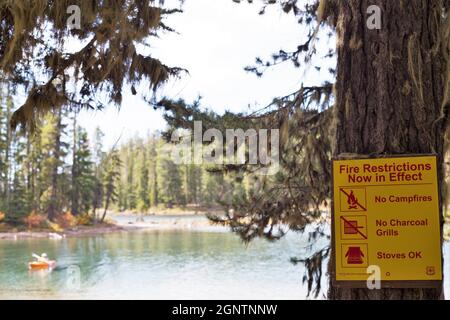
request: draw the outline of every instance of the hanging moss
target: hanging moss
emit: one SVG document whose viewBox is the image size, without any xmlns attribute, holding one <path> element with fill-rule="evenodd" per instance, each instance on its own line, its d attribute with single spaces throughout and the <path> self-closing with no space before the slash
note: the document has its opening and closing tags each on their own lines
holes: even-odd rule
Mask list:
<svg viewBox="0 0 450 320">
<path fill-rule="evenodd" d="M 169 29 L 163 23 L 164 16 L 180 11 L 163 9 L 153 0 L 128 1 L 124 0 L 84 1 L 62 0 L 0 0 L 0 68 L 13 86 L 23 86 L 27 91 L 28 97 L 24 105 L 15 112 L 11 124 L 14 128 L 19 125 L 33 130 L 36 118 L 54 108 L 58 108 L 69 104 L 73 107 L 101 108 L 104 104 L 97 102 L 96 96 L 106 92 L 111 102 L 117 104 L 122 102 L 122 91 L 125 83 L 129 82 L 134 89 L 143 81 L 148 81 L 151 89 L 155 90 L 172 76 L 179 74 L 181 68 L 170 68 L 150 56 L 141 55 L 136 50 L 136 44 L 145 44 L 162 29 Z M 81 10 L 81 29 L 68 30 L 67 20 L 71 16 L 66 12 L 70 5 L 78 5 Z M 86 45 L 78 51 L 69 53 L 62 49 L 74 38 Z M 81 90 L 75 92 L 73 82 L 80 84 Z M 48 75 L 47 79 L 42 79 L 43 74 Z M 57 78 L 58 85 L 54 85 Z"/>
</svg>

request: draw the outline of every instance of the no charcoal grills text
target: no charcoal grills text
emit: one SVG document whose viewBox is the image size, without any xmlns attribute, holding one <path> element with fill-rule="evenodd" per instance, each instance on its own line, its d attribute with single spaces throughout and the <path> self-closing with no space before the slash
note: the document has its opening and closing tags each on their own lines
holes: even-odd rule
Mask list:
<svg viewBox="0 0 450 320">
<path fill-rule="evenodd" d="M 406 163 L 398 164 L 394 163 L 381 165 L 377 165 L 363 164 L 362 166 L 340 165 L 339 170 L 341 174 L 348 174 L 348 183 L 362 183 L 385 182 L 408 182 L 415 181 L 419 182 L 423 180 L 423 171 L 430 171 L 432 168 L 431 164 L 411 164 L 408 162 Z"/>
</svg>

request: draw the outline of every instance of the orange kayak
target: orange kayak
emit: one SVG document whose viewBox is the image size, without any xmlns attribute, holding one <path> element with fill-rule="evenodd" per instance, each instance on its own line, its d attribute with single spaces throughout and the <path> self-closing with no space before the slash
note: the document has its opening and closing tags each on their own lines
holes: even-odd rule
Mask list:
<svg viewBox="0 0 450 320">
<path fill-rule="evenodd" d="M 28 264 L 30 270 L 35 270 L 50 269 L 54 268 L 56 265 L 56 261 L 52 261 L 44 262 L 35 261 Z"/>
</svg>

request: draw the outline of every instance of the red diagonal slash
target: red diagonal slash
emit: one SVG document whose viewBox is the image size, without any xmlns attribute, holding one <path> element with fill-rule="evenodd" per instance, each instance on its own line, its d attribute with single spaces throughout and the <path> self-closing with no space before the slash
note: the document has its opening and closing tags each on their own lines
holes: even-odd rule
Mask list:
<svg viewBox="0 0 450 320">
<path fill-rule="evenodd" d="M 362 206 L 359 202 L 357 198 L 356 200 L 356 203 L 362 210 L 367 211 L 367 209 Z M 340 188 L 340 191 L 344 193 L 349 199 L 350 195 L 344 191 L 344 190 Z"/>
<path fill-rule="evenodd" d="M 340 218 L 345 222 L 343 223 L 347 223 L 347 225 L 358 233 L 365 239 L 367 240 L 367 236 L 362 233 L 359 229 L 360 228 L 356 227 L 347 220 L 342 216 Z"/>
</svg>

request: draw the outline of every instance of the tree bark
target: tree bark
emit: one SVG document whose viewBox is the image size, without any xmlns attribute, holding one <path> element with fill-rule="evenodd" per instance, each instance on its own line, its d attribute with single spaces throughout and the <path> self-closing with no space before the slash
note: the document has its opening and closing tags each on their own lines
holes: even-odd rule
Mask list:
<svg viewBox="0 0 450 320">
<path fill-rule="evenodd" d="M 107 211 L 108 210 L 111 198 L 110 196 L 107 196 L 104 210 L 102 217 L 100 221 L 102 223 L 103 223 L 106 217 Z"/>
<path fill-rule="evenodd" d="M 336 2 L 337 18 L 337 52 L 338 58 L 335 115 L 336 127 L 334 157 L 344 153 L 365 155 L 437 153 L 440 184 L 440 199 L 442 199 L 444 178 L 443 163 L 445 129 L 447 125 L 448 96 L 446 92 L 448 80 L 448 63 L 445 57 L 448 53 L 448 39 L 444 38 L 443 33 L 448 27 L 442 16 L 443 0 L 414 0 L 410 1 L 396 0 L 342 0 Z M 443 299 L 443 288 L 431 289 L 384 289 L 378 290 L 335 288 L 330 282 L 329 299 Z M 378 5 L 382 11 L 382 26 L 380 30 L 369 30 L 366 23 L 369 16 L 366 9 L 371 5 Z"/>
</svg>

